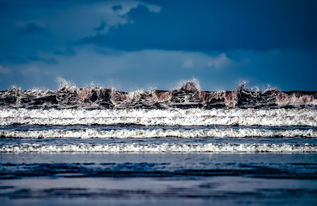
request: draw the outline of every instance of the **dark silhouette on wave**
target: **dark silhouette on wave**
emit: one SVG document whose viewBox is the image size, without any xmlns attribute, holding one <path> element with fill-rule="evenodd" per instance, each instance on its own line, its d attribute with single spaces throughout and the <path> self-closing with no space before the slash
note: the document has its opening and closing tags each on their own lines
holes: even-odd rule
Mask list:
<svg viewBox="0 0 317 206">
<path fill-rule="evenodd" d="M 115 109 L 132 108 L 155 109 L 178 108 L 201 108 L 205 109 L 220 108 L 301 108 L 310 107 L 317 108 L 317 91 L 291 91 L 285 92 L 274 89 L 268 89 L 263 91 L 246 89 L 245 84 L 241 84 L 235 91 L 201 91 L 198 83 L 189 81 L 183 84 L 180 88 L 169 91 L 161 90 L 140 91 L 130 92 L 118 91 L 114 89 L 102 88 L 91 88 L 93 87 L 82 88 L 66 85 L 57 90 L 23 90 L 15 88 L 7 90 L 0 91 L 0 107 L 17 108 L 75 108 L 98 109 Z"/>
</svg>

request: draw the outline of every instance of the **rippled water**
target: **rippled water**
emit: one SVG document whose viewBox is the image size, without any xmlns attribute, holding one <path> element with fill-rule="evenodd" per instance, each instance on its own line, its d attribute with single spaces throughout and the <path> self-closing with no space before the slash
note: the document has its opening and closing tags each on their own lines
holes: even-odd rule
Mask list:
<svg viewBox="0 0 317 206">
<path fill-rule="evenodd" d="M 124 203 L 135 205 L 143 205 L 152 204 L 156 205 L 167 204 L 188 205 L 192 204 L 205 205 L 213 203 L 225 205 L 231 204 L 238 205 L 243 204 L 272 205 L 314 205 L 317 201 L 317 154 L 311 154 L 171 154 L 106 154 L 102 153 L 78 154 L 51 154 L 26 153 L 22 154 L 2 154 L 0 168 L 0 197 L 3 203 L 16 205 L 29 204 L 54 205 L 54 204 L 75 205 L 93 204 L 100 205 L 108 204 L 117 205 Z"/>
</svg>

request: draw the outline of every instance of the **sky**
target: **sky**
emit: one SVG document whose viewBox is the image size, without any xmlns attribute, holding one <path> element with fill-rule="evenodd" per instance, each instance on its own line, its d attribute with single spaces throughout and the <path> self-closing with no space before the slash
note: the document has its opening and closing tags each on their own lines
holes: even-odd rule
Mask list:
<svg viewBox="0 0 317 206">
<path fill-rule="evenodd" d="M 0 0 L 0 90 L 16 87 L 24 89 L 38 88 L 43 89 L 57 89 L 60 82 L 67 81 L 79 87 L 93 86 L 113 88 L 130 91 L 141 89 L 170 89 L 175 88 L 184 81 L 196 79 L 204 90 L 231 90 L 236 88 L 238 84 L 244 81 L 251 87 L 258 87 L 262 89 L 273 87 L 283 90 L 317 90 L 317 1 L 311 0 L 141 0 Z"/>
</svg>

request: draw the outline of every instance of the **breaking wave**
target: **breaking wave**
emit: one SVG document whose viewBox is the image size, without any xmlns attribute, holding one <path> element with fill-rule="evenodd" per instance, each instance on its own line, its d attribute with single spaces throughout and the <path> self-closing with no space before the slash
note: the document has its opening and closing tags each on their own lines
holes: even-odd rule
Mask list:
<svg viewBox="0 0 317 206">
<path fill-rule="evenodd" d="M 309 109 L 242 109 L 237 108 L 233 109 L 213 109 L 209 110 L 199 109 L 172 109 L 162 110 L 154 109 L 150 110 L 144 109 L 99 110 L 73 109 L 45 109 L 0 109 L 0 125 L 4 126 L 21 124 L 36 125 L 105 125 L 126 124 L 149 125 L 178 125 L 182 126 L 209 125 L 232 125 L 249 126 L 253 125 L 268 126 L 306 126 L 317 127 L 317 110 Z"/>
<path fill-rule="evenodd" d="M 316 108 L 317 104 L 317 92 L 297 91 L 284 92 L 276 89 L 269 89 L 262 91 L 246 89 L 244 83 L 233 91 L 201 91 L 197 82 L 185 82 L 180 88 L 169 91 L 160 90 L 140 91 L 130 92 L 118 91 L 114 89 L 102 88 L 94 88 L 90 87 L 84 88 L 78 88 L 74 86 L 66 85 L 57 90 L 40 90 L 36 89 L 30 90 L 24 90 L 13 88 L 8 90 L 0 91 L 0 107 L 13 108 L 57 108 L 61 109 L 66 108 L 84 108 L 107 109 L 114 108 L 118 109 L 127 108 L 159 109 L 174 108 L 201 108 L 205 109 L 220 108 L 302 108 L 300 107 Z"/>
<path fill-rule="evenodd" d="M 0 91 L 0 151 L 5 153 L 34 152 L 46 153 L 55 152 L 101 152 L 108 153 L 125 152 L 186 153 L 190 152 L 223 153 L 263 152 L 294 153 L 317 152 L 317 92 L 292 91 L 286 92 L 275 89 L 259 90 L 251 90 L 242 85 L 234 91 L 201 91 L 198 82 L 185 82 L 180 88 L 169 91 L 158 90 L 127 92 L 104 88 L 80 88 L 70 85 L 65 85 L 57 90 L 23 90 L 14 88 L 7 90 Z"/>
<path fill-rule="evenodd" d="M 50 130 L 30 131 L 0 130 L 0 138 L 5 138 L 37 139 L 64 138 L 96 139 L 110 139 L 117 138 L 115 139 L 136 138 L 229 138 L 263 137 L 265 138 L 296 137 L 317 138 L 317 130 L 310 129 L 304 130 L 298 129 L 282 130 L 241 128 L 235 129 L 219 129 L 216 128 L 212 129 L 160 129 L 132 129 L 134 130 L 124 129 L 112 130 L 106 131 L 94 129 L 63 130 Z"/>
<path fill-rule="evenodd" d="M 139 130 L 140 129 L 132 130 L 124 129 L 118 130 L 102 131 L 94 129 L 65 130 L 54 130 L 32 131 L 14 131 L 8 130 L 0 131 L 0 137 L 5 138 L 13 138 L 36 139 L 64 138 L 71 138 L 90 139 L 92 138 L 107 139 L 118 138 L 116 139 L 131 138 L 164 138 L 168 137 L 179 138 L 223 138 L 230 137 L 234 138 L 255 137 L 266 137 L 264 138 L 273 137 L 302 137 L 317 138 L 317 130 L 310 129 L 306 130 L 294 129 L 296 130 L 280 130 L 258 129 L 243 129 L 197 129 L 193 130 L 179 129 L 171 130 L 173 129 L 157 129 L 151 130 L 147 129 Z"/>
</svg>

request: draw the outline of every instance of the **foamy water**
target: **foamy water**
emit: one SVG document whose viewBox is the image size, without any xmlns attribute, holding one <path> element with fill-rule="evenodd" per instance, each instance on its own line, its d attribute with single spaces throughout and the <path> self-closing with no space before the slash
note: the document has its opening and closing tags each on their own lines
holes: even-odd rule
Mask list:
<svg viewBox="0 0 317 206">
<path fill-rule="evenodd" d="M 110 153 L 125 152 L 152 152 L 156 153 L 175 152 L 205 152 L 209 153 L 226 152 L 236 153 L 245 152 L 316 152 L 315 138 L 317 138 L 317 110 L 313 109 L 223 109 L 167 109 L 163 110 L 153 109 L 108 109 L 104 110 L 70 109 L 0 109 L 0 136 L 2 140 L 0 144 L 1 152 L 11 153 L 22 152 L 102 152 Z M 40 142 L 33 141 L 57 139 L 75 139 L 70 143 L 61 144 Z M 217 139 L 236 139 L 238 138 L 248 139 L 248 142 L 217 142 Z M 100 142 L 98 140 L 115 140 L 120 138 L 126 142 Z M 262 139 L 280 139 L 278 143 L 263 142 Z M 189 142 L 170 142 L 170 139 L 188 139 Z M 139 139 L 143 143 L 129 142 L 129 139 Z M 76 142 L 76 139 L 85 140 L 93 140 L 93 142 Z M 301 138 L 305 141 L 297 142 L 293 140 Z M 159 140 L 154 144 L 150 141 L 154 139 Z M 216 139 L 211 144 L 207 139 Z M 23 142 L 17 142 L 20 138 Z M 201 143 L 195 141 L 206 141 Z"/>
<path fill-rule="evenodd" d="M 276 89 L 268 89 L 264 91 L 252 90 L 247 89 L 242 85 L 234 91 L 201 91 L 198 82 L 186 82 L 179 88 L 168 91 L 157 90 L 145 91 L 125 92 L 104 88 L 82 88 L 66 85 L 57 90 L 27 90 L 13 89 L 0 91 L 0 145 L 1 151 L 6 153 L 27 152 L 102 152 L 110 153 L 125 152 L 153 152 L 157 153 L 174 152 L 205 152 L 209 153 L 226 152 L 236 153 L 243 152 L 294 152 L 299 153 L 316 152 L 317 124 L 316 92 L 295 91 L 291 92 L 283 92 Z M 62 144 L 52 141 L 57 139 L 73 141 Z M 234 139 L 244 139 L 248 141 L 233 143 Z M 124 142 L 110 142 L 114 140 L 121 140 Z M 223 143 L 221 139 L 229 140 Z"/>
<path fill-rule="evenodd" d="M 75 130 L 63 129 L 60 130 L 56 129 L 48 130 L 24 131 L 6 130 L 0 131 L 0 137 L 5 138 L 37 139 L 64 138 L 94 139 L 115 139 L 138 138 L 248 138 L 246 137 L 255 138 L 257 137 L 262 138 L 271 138 L 292 137 L 296 137 L 317 138 L 317 129 L 285 129 L 281 130 L 273 129 L 259 129 L 231 128 L 216 129 L 218 128 L 210 129 L 136 129 L 119 129 L 104 131 L 105 130 L 89 129 L 79 129 Z"/>
<path fill-rule="evenodd" d="M 269 153 L 317 153 L 317 145 L 308 143 L 300 144 L 283 143 L 281 144 L 259 143 L 235 143 L 237 144 L 229 143 L 154 143 L 156 144 L 148 143 L 126 143 L 109 143 L 98 144 L 94 143 L 62 144 L 29 143 L 18 144 L 2 145 L 0 147 L 0 151 L 7 153 L 30 153 L 62 153 L 66 152 L 87 153 L 93 152 L 104 153 L 145 153 L 214 153 L 256 153 L 260 152 Z"/>
<path fill-rule="evenodd" d="M 0 125 L 26 124 L 49 125 L 88 125 L 95 124 L 100 125 L 123 124 L 159 125 L 180 125 L 184 126 L 193 125 L 250 125 L 273 126 L 310 126 L 317 127 L 317 110 L 311 109 L 214 109 L 210 110 L 198 109 L 188 109 L 152 110 L 142 109 L 102 110 L 68 109 L 61 110 L 53 109 L 49 109 L 45 110 L 41 109 L 0 109 Z"/>
</svg>

